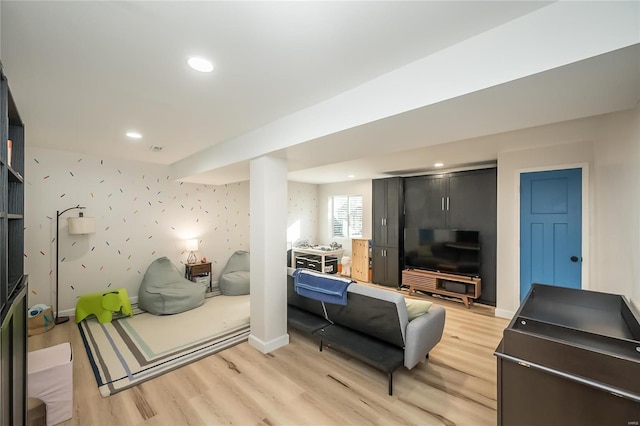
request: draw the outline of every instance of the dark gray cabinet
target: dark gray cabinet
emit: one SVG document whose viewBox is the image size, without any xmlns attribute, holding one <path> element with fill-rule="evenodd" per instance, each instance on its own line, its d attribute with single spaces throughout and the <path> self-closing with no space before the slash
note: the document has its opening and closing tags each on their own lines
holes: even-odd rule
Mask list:
<svg viewBox="0 0 640 426">
<path fill-rule="evenodd" d="M 403 212 L 402 198 L 403 192 L 403 187 L 401 178 L 390 178 L 390 179 L 373 180 L 373 245 L 384 247 L 398 247 L 399 245 L 403 229 L 400 219 Z"/>
<path fill-rule="evenodd" d="M 446 228 L 447 217 L 446 202 L 448 195 L 448 175 L 435 175 L 431 176 L 423 176 L 405 179 L 405 222 L 406 228 L 425 228 L 442 229 Z"/>
<path fill-rule="evenodd" d="M 27 277 L 23 276 L 20 281 L 17 288 L 2 311 L 2 321 L 0 329 L 0 400 L 1 404 L 0 417 L 0 425 L 5 426 L 26 424 L 27 391 L 26 393 L 27 371 Z"/>
<path fill-rule="evenodd" d="M 495 168 L 487 169 L 405 178 L 405 223 L 407 228 L 446 229 L 471 230 L 479 232 L 481 249 L 480 256 L 480 277 L 482 281 L 482 293 L 478 301 L 484 303 L 496 305 L 496 256 L 497 234 L 497 172 Z"/>
<path fill-rule="evenodd" d="M 640 425 L 640 350 L 640 322 L 630 304 L 624 296 L 599 292 L 536 284 L 532 284 L 531 289 L 510 323 L 503 333 L 503 337 L 495 353 L 497 357 L 497 424 L 526 426 L 605 425 Z"/>
<path fill-rule="evenodd" d="M 401 280 L 401 273 L 404 225 L 404 187 L 402 178 L 390 178 L 373 180 L 373 209 L 372 213 L 373 227 L 373 237 L 372 282 L 387 286 L 399 287 Z"/>
<path fill-rule="evenodd" d="M 373 256 L 372 263 L 373 261 L 372 280 L 374 283 L 379 284 L 398 287 L 399 283 L 397 275 L 399 270 L 401 274 L 401 260 L 398 248 L 386 247 L 380 247 L 374 246 L 372 249 Z"/>
</svg>

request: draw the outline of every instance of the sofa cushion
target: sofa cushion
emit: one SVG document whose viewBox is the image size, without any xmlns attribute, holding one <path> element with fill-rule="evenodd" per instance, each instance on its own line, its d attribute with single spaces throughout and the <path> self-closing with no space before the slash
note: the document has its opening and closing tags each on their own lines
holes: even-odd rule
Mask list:
<svg viewBox="0 0 640 426">
<path fill-rule="evenodd" d="M 294 306 L 288 305 L 287 310 L 287 322 L 288 326 L 308 334 L 310 334 L 332 324 L 323 317 L 314 314 L 302 309 L 297 308 Z"/>
<path fill-rule="evenodd" d="M 287 275 L 287 301 L 288 305 L 293 306 L 308 311 L 324 318 L 324 311 L 322 307 L 322 303 L 319 301 L 304 297 L 296 293 L 294 285 L 294 279 L 291 275 Z"/>
<path fill-rule="evenodd" d="M 432 305 L 432 302 L 428 301 L 408 298 L 405 298 L 405 302 L 407 307 L 408 316 L 408 320 L 411 321 L 427 312 Z"/>
<path fill-rule="evenodd" d="M 348 290 L 347 305 L 343 306 L 331 304 L 326 304 L 328 318 L 332 321 L 400 347 L 405 347 L 405 331 L 408 321 L 406 306 L 403 295 L 385 289 L 354 283 L 349 286 Z"/>
<path fill-rule="evenodd" d="M 319 337 L 324 344 L 330 347 L 335 346 L 343 352 L 347 354 L 355 357 L 387 373 L 391 373 L 404 364 L 404 353 L 403 348 L 388 343 L 375 338 L 371 336 L 337 324 L 333 324 L 322 328 L 314 332 L 313 335 Z"/>
</svg>

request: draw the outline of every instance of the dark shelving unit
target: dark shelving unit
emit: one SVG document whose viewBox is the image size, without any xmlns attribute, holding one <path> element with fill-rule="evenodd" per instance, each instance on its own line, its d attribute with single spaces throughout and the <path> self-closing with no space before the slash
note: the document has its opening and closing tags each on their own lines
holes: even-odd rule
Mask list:
<svg viewBox="0 0 640 426">
<path fill-rule="evenodd" d="M 26 411 L 27 395 L 26 390 L 27 368 L 27 278 L 24 274 L 24 127 L 0 62 L 0 325 L 0 426 L 22 424 L 26 424 Z M 7 147 L 11 140 L 11 150 Z"/>
</svg>

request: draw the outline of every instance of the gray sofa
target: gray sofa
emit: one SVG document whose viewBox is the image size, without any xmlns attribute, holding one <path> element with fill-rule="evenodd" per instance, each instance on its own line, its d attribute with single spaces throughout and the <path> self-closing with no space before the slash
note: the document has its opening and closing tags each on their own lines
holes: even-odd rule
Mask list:
<svg viewBox="0 0 640 426">
<path fill-rule="evenodd" d="M 445 318 L 445 308 L 434 304 L 427 313 L 409 321 L 404 296 L 398 293 L 376 287 L 354 283 L 349 286 L 347 292 L 347 304 L 343 306 L 335 304 L 325 303 L 324 310 L 321 302 L 296 294 L 294 287 L 294 279 L 289 271 L 288 279 L 288 326 L 318 338 L 320 350 L 325 346 L 333 347 L 373 366 L 387 373 L 389 395 L 392 395 L 392 384 L 393 372 L 403 364 L 409 370 L 427 358 L 430 350 L 440 341 L 443 333 Z"/>
</svg>

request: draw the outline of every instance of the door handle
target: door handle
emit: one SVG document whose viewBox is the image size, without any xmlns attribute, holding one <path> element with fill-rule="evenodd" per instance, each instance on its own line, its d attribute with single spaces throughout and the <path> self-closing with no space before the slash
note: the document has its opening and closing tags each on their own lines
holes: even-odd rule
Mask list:
<svg viewBox="0 0 640 426">
<path fill-rule="evenodd" d="M 575 263 L 576 261 L 577 263 L 580 259 L 576 256 L 571 256 L 570 260 Z"/>
<path fill-rule="evenodd" d="M 446 197 L 446 209 L 448 212 L 449 208 L 450 198 L 448 197 Z"/>
<path fill-rule="evenodd" d="M 444 198 L 445 197 L 441 197 L 441 210 L 443 211 L 445 210 L 444 201 L 445 203 Z"/>
</svg>

